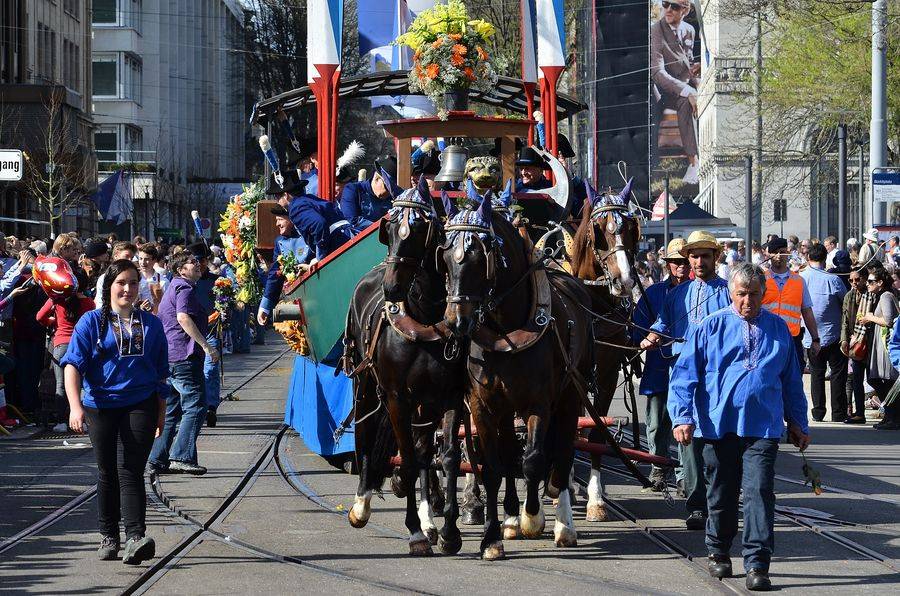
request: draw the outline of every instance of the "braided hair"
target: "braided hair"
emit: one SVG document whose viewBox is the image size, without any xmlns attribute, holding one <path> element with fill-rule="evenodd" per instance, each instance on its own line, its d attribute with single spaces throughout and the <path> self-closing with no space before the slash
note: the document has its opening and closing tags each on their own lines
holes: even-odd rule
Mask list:
<svg viewBox="0 0 900 596">
<path fill-rule="evenodd" d="M 131 261 L 127 259 L 118 259 L 111 263 L 104 274 L 103 284 L 101 290 L 103 304 L 101 311 L 97 344 L 98 353 L 102 351 L 102 342 L 108 329 L 111 310 L 111 287 L 117 277 L 124 272 L 133 271 L 139 280 L 140 274 L 136 265 Z"/>
</svg>

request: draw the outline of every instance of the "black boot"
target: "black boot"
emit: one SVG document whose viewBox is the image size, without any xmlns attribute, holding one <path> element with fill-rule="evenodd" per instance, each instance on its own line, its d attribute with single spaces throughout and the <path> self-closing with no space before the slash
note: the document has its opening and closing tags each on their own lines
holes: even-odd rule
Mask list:
<svg viewBox="0 0 900 596">
<path fill-rule="evenodd" d="M 716 554 L 710 554 L 708 558 L 708 569 L 711 576 L 717 579 L 727 578 L 732 576 L 732 565 L 730 557 L 728 555 Z"/>
<path fill-rule="evenodd" d="M 746 581 L 746 588 L 751 591 L 769 591 L 773 587 L 767 571 L 760 569 L 752 569 L 747 572 Z"/>
</svg>

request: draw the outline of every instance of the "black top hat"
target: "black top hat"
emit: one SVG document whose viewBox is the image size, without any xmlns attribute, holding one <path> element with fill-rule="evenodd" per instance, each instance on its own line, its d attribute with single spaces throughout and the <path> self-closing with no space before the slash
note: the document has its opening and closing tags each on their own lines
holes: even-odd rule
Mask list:
<svg viewBox="0 0 900 596">
<path fill-rule="evenodd" d="M 196 242 L 191 244 L 186 247 L 186 250 L 199 259 L 207 258 L 211 255 L 208 247 L 204 242 Z"/>
<path fill-rule="evenodd" d="M 557 145 L 558 153 L 561 158 L 570 158 L 575 157 L 575 153 L 567 137 L 562 134 L 558 134 L 557 139 Z"/>
<path fill-rule="evenodd" d="M 352 165 L 347 165 L 341 168 L 336 172 L 335 181 L 342 184 L 347 184 L 357 179 L 357 173 L 353 169 Z"/>
<path fill-rule="evenodd" d="M 494 147 L 487 152 L 491 156 L 500 158 L 501 152 L 501 145 L 502 139 L 498 137 L 494 139 Z M 515 150 L 520 151 L 524 145 L 523 140 L 519 138 L 515 138 Z"/>
<path fill-rule="evenodd" d="M 318 141 L 314 138 L 300 138 L 298 141 L 300 148 L 299 154 L 289 143 L 286 152 L 286 163 L 289 167 L 294 168 L 303 160 L 308 158 L 313 154 L 317 152 L 318 146 Z"/>
<path fill-rule="evenodd" d="M 520 151 L 518 158 L 515 163 L 515 166 L 534 166 L 543 168 L 547 166 L 544 160 L 531 146 L 525 147 Z"/>
<path fill-rule="evenodd" d="M 416 176 L 423 174 L 427 176 L 432 175 L 437 175 L 441 168 L 441 164 L 439 160 L 440 151 L 435 150 L 425 154 L 421 162 L 413 166 L 412 170 L 412 174 Z"/>
<path fill-rule="evenodd" d="M 376 159 L 374 172 L 378 173 L 379 169 L 383 169 L 390 175 L 392 179 L 396 180 L 397 176 L 397 161 L 395 157 L 391 155 L 385 155 Z"/>
<path fill-rule="evenodd" d="M 309 180 L 301 179 L 295 169 L 282 172 L 283 180 L 283 184 L 279 185 L 275 177 L 274 171 L 270 174 L 265 191 L 265 195 L 279 195 L 285 193 L 302 193 L 308 183 Z"/>
<path fill-rule="evenodd" d="M 289 216 L 287 209 L 286 209 L 280 205 L 274 205 L 270 210 L 271 213 L 276 216 L 287 217 Z"/>
</svg>

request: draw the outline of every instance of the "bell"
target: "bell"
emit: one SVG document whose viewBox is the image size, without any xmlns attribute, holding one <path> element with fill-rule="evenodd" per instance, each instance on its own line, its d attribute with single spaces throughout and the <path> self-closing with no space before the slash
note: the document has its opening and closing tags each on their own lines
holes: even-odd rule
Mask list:
<svg viewBox="0 0 900 596">
<path fill-rule="evenodd" d="M 465 168 L 468 157 L 468 151 L 464 146 L 450 144 L 439 154 L 439 159 L 442 167 L 434 179 L 437 182 L 462 182 L 465 177 Z"/>
</svg>

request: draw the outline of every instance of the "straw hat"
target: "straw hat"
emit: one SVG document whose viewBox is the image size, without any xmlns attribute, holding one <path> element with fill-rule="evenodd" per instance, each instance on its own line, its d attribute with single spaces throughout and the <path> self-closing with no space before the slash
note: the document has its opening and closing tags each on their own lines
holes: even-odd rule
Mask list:
<svg viewBox="0 0 900 596">
<path fill-rule="evenodd" d="M 710 249 L 719 252 L 721 247 L 713 235 L 706 231 L 698 230 L 691 233 L 688 237 L 685 243 L 679 252 L 686 259 L 691 249 Z"/>
<path fill-rule="evenodd" d="M 878 231 L 876 228 L 872 228 L 862 235 L 864 239 L 874 242 L 878 242 L 879 238 L 878 237 Z"/>
<path fill-rule="evenodd" d="M 667 260 L 670 259 L 683 259 L 681 252 L 685 244 L 684 238 L 678 237 L 669 241 L 663 259 Z"/>
</svg>

